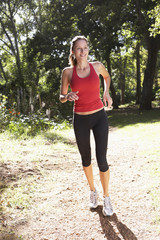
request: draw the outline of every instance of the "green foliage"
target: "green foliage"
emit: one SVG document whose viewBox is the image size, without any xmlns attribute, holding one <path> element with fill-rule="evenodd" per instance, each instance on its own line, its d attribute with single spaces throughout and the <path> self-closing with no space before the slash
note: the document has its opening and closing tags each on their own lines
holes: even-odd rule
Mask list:
<svg viewBox="0 0 160 240">
<path fill-rule="evenodd" d="M 37 135 L 42 132 L 50 129 L 54 129 L 55 130 L 60 128 L 61 129 L 65 128 L 68 126 L 68 122 L 66 121 L 59 123 L 53 120 L 49 120 L 43 113 L 39 112 L 35 113 L 30 116 L 21 115 L 18 119 L 10 121 L 7 127 L 8 131 L 14 135 L 16 137 L 22 137 L 33 136 Z"/>
<path fill-rule="evenodd" d="M 142 111 L 138 110 L 138 106 L 133 105 L 135 104 L 130 105 L 126 104 L 128 105 L 122 105 L 119 110 L 114 110 L 108 113 L 108 117 L 110 126 L 118 128 L 123 128 L 127 126 L 135 126 L 135 124 L 147 124 L 153 122 L 160 122 L 160 113 L 159 109 L 152 110 L 148 111 Z"/>
<path fill-rule="evenodd" d="M 5 95 L 0 94 L 0 130 L 4 124 L 6 118 L 7 110 L 6 108 L 7 98 Z"/>
<path fill-rule="evenodd" d="M 160 4 L 157 5 L 153 8 L 155 9 L 153 9 L 149 11 L 148 10 L 148 15 L 150 19 L 155 19 L 154 23 L 152 23 L 150 29 L 149 27 L 150 35 L 154 37 L 159 34 L 160 34 L 160 13 L 159 15 L 160 11 Z"/>
<path fill-rule="evenodd" d="M 40 107 L 35 100 L 38 93 L 45 103 L 46 109 L 52 109 L 54 115 L 68 116 L 71 112 L 71 105 L 65 106 L 59 103 L 58 96 L 59 92 L 62 69 L 68 65 L 68 59 L 70 43 L 71 38 L 78 34 L 83 34 L 87 36 L 90 41 L 90 61 L 97 60 L 103 62 L 111 74 L 115 90 L 120 100 L 122 93 L 122 86 L 125 82 L 124 100 L 127 102 L 135 100 L 136 92 L 136 65 L 135 42 L 140 41 L 142 50 L 148 47 L 144 39 L 148 32 L 151 31 L 153 36 L 158 36 L 159 32 L 159 5 L 158 0 L 140 1 L 122 1 L 118 0 L 108 1 L 86 0 L 66 1 L 62 0 L 48 1 L 40 1 L 32 0 L 28 1 L 12 0 L 10 1 L 2 1 L 0 8 L 1 12 L 0 25 L 1 29 L 0 34 L 0 53 L 1 57 L 0 64 L 0 91 L 4 94 L 8 96 L 8 103 L 16 102 L 20 112 L 28 115 L 30 111 L 29 107 L 30 99 L 34 99 L 32 103 L 36 113 Z M 143 78 L 147 62 L 146 63 L 147 50 L 145 55 L 143 50 L 140 54 L 140 63 L 141 77 Z M 122 76 L 126 77 L 122 81 Z"/>
<path fill-rule="evenodd" d="M 160 107 L 160 89 L 158 90 L 157 91 L 155 95 L 155 99 L 158 103 Z"/>
<path fill-rule="evenodd" d="M 34 136 L 40 133 L 49 129 L 54 129 L 54 130 L 67 128 L 69 123 L 68 121 L 60 121 L 60 117 L 55 115 L 54 120 L 49 120 L 49 119 L 43 112 L 39 111 L 28 116 L 28 115 L 21 114 L 19 111 L 17 114 L 16 110 L 16 106 L 14 102 L 11 107 L 12 108 L 8 108 L 7 105 L 8 104 L 7 97 L 1 94 L 0 97 L 0 131 L 8 130 L 11 134 L 18 138 L 21 137 Z"/>
<path fill-rule="evenodd" d="M 8 97 L 4 95 L 0 94 L 0 131 L 4 130 L 10 123 L 10 122 L 15 121 L 17 121 L 18 120 L 20 116 L 20 112 L 16 112 L 16 103 L 12 103 L 10 107 L 9 106 L 8 101 Z"/>
</svg>

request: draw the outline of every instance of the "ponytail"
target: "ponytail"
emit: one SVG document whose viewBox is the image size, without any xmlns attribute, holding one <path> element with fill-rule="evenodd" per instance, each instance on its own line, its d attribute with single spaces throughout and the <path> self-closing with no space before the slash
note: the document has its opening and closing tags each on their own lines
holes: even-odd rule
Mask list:
<svg viewBox="0 0 160 240">
<path fill-rule="evenodd" d="M 70 53 L 69 58 L 69 63 L 71 66 L 75 66 L 77 63 L 77 61 L 73 53 Z"/>
</svg>

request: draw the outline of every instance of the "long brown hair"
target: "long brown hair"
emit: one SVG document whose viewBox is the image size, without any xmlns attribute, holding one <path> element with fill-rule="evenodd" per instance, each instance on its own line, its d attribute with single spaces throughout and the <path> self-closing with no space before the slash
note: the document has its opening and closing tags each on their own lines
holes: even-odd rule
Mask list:
<svg viewBox="0 0 160 240">
<path fill-rule="evenodd" d="M 76 36 L 72 39 L 70 49 L 69 61 L 69 63 L 71 66 L 75 66 L 77 63 L 77 61 L 73 53 L 73 51 L 76 41 L 81 40 L 85 40 L 88 46 L 89 44 L 89 43 L 86 37 L 84 36 Z"/>
</svg>

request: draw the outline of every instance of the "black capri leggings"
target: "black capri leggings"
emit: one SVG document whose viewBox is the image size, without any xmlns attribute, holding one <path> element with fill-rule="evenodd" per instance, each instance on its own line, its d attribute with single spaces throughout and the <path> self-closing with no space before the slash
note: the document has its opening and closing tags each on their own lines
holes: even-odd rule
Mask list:
<svg viewBox="0 0 160 240">
<path fill-rule="evenodd" d="M 90 137 L 90 129 L 91 131 L 92 129 L 95 140 L 96 151 L 96 155 L 98 166 L 100 171 L 103 172 L 107 171 L 109 168 L 106 157 L 108 140 L 108 121 L 106 112 L 103 109 L 95 113 L 87 115 L 81 115 L 74 113 L 73 123 L 75 135 L 78 147 L 82 160 L 82 164 L 85 168 L 91 164 L 91 156 Z"/>
</svg>

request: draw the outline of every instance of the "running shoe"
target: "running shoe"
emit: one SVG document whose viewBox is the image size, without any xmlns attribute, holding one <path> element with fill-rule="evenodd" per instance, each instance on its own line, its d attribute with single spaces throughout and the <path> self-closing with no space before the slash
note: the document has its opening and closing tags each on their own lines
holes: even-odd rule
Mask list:
<svg viewBox="0 0 160 240">
<path fill-rule="evenodd" d="M 98 204 L 98 193 L 96 189 L 94 190 L 96 191 L 90 191 L 90 208 L 97 208 Z"/>
<path fill-rule="evenodd" d="M 113 210 L 110 197 L 105 197 L 104 199 L 103 210 L 102 211 L 104 216 L 112 216 L 114 212 L 113 211 Z"/>
</svg>

